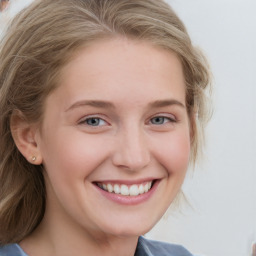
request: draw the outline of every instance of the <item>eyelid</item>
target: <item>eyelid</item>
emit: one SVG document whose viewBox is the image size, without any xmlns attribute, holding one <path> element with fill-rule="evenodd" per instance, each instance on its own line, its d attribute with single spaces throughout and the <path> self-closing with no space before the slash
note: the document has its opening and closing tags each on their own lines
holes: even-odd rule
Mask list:
<svg viewBox="0 0 256 256">
<path fill-rule="evenodd" d="M 164 116 L 157 116 L 150 119 L 153 120 L 159 118 L 163 119 L 164 121 L 168 120 L 170 122 L 175 122 L 177 121 L 172 118 Z M 167 122 L 163 122 L 163 124 L 165 123 Z"/>
<path fill-rule="evenodd" d="M 154 118 L 159 117 L 165 118 L 170 120 L 170 122 L 178 122 L 178 121 L 177 117 L 173 114 L 169 113 L 158 113 L 152 116 L 148 119 L 148 122 Z"/>
<path fill-rule="evenodd" d="M 105 122 L 107 126 L 108 124 L 109 126 L 109 122 L 106 119 L 106 117 L 102 117 L 102 115 L 100 114 L 91 114 L 93 115 L 89 115 L 82 117 L 84 118 L 79 119 L 78 124 L 84 125 L 96 128 L 96 127 L 100 127 L 105 125 L 94 126 L 87 124 L 86 123 L 87 120 L 92 119 L 99 119 Z"/>
</svg>

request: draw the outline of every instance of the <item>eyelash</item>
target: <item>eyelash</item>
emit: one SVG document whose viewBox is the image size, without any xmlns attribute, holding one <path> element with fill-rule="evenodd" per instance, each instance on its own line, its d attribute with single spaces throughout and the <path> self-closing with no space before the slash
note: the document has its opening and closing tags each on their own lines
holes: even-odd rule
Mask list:
<svg viewBox="0 0 256 256">
<path fill-rule="evenodd" d="M 99 127 L 104 125 L 108 123 L 103 119 L 99 117 L 88 117 L 84 119 L 79 122 L 79 124 L 85 125 L 93 127 Z M 94 125 L 91 123 L 92 124 L 88 123 L 91 121 L 94 120 L 94 121 L 96 120 L 98 121 L 98 125 Z M 104 124 L 99 124 L 102 122 L 104 122 Z"/>
<path fill-rule="evenodd" d="M 96 116 L 91 116 L 93 117 L 89 117 L 82 119 L 78 124 L 85 125 L 92 127 L 97 127 L 104 126 L 109 123 L 101 118 Z M 178 121 L 174 118 L 176 117 L 170 117 L 159 115 L 157 116 L 155 116 L 149 119 L 149 123 L 156 126 L 164 125 L 170 123 L 175 123 Z M 156 119 L 163 121 L 160 123 L 153 123 L 153 120 Z M 89 122 L 94 120 L 94 124 L 96 120 L 96 125 L 95 125 L 92 123 Z"/>
<path fill-rule="evenodd" d="M 165 116 L 164 116 L 158 115 L 160 116 L 154 116 L 154 117 L 150 119 L 151 124 L 156 125 L 163 125 L 167 123 L 176 123 L 177 121 L 173 116 L 173 118 Z M 152 122 L 152 120 L 153 120 L 155 119 L 159 119 L 163 121 L 163 122 L 159 124 L 159 123 L 157 124 Z"/>
</svg>

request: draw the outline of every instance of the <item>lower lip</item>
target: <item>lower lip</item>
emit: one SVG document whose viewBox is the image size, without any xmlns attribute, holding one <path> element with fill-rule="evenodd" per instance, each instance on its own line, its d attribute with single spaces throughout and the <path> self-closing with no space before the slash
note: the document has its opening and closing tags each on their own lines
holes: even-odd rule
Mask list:
<svg viewBox="0 0 256 256">
<path fill-rule="evenodd" d="M 119 204 L 126 205 L 136 205 L 147 201 L 148 200 L 149 200 L 156 190 L 159 184 L 160 180 L 156 180 L 154 183 L 154 184 L 151 189 L 147 192 L 143 194 L 141 194 L 137 196 L 126 196 L 119 194 L 111 193 L 104 190 L 100 188 L 96 185 L 95 186 L 102 195 L 108 199 L 115 202 Z"/>
</svg>

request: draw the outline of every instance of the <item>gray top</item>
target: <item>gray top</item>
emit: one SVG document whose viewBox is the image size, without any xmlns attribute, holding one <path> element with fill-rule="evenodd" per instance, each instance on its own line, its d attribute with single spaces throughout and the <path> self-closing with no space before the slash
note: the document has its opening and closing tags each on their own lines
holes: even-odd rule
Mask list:
<svg viewBox="0 0 256 256">
<path fill-rule="evenodd" d="M 0 247 L 0 256 L 28 256 L 21 248 L 18 244 L 8 244 L 10 245 L 6 245 L 2 247 Z"/>
<path fill-rule="evenodd" d="M 145 239 L 144 237 L 140 237 L 138 243 L 137 248 L 135 254 L 135 256 L 193 256 L 190 252 L 180 245 L 173 244 L 151 240 Z"/>
<path fill-rule="evenodd" d="M 192 254 L 183 247 L 179 245 L 170 244 L 168 243 L 150 240 L 148 240 L 142 237 L 140 237 L 138 243 L 135 254 L 135 256 L 193 256 Z M 28 256 L 21 248 L 18 244 L 10 244 L 0 248 L 0 256 Z"/>
</svg>

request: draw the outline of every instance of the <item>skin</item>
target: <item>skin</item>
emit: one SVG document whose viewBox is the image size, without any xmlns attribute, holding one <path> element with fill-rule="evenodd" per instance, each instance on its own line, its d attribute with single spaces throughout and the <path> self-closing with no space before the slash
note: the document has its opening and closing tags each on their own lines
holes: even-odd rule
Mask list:
<svg viewBox="0 0 256 256">
<path fill-rule="evenodd" d="M 1 1 L 0 2 L 0 11 L 2 11 L 7 8 L 7 7 L 9 3 L 9 1 L 5 0 Z"/>
<path fill-rule="evenodd" d="M 166 211 L 180 189 L 186 173 L 190 151 L 190 140 L 189 119 L 185 105 L 185 83 L 181 64 L 177 56 L 172 52 L 152 46 L 149 43 L 120 38 L 97 41 L 79 51 L 69 63 L 63 68 L 59 87 L 46 99 L 43 121 L 41 127 L 17 122 L 17 132 L 14 137 L 21 152 L 30 162 L 33 155 L 37 157 L 33 164 L 43 164 L 45 169 L 44 174 L 47 192 L 46 212 L 43 220 L 34 232 L 19 244 L 30 255 L 114 255 L 129 256 L 134 255 L 138 237 L 151 229 Z M 115 202 L 105 197 L 94 183 L 103 181 L 138 183 L 147 180 L 157 180 L 158 184 L 149 198 L 138 204 L 128 205 Z"/>
</svg>

